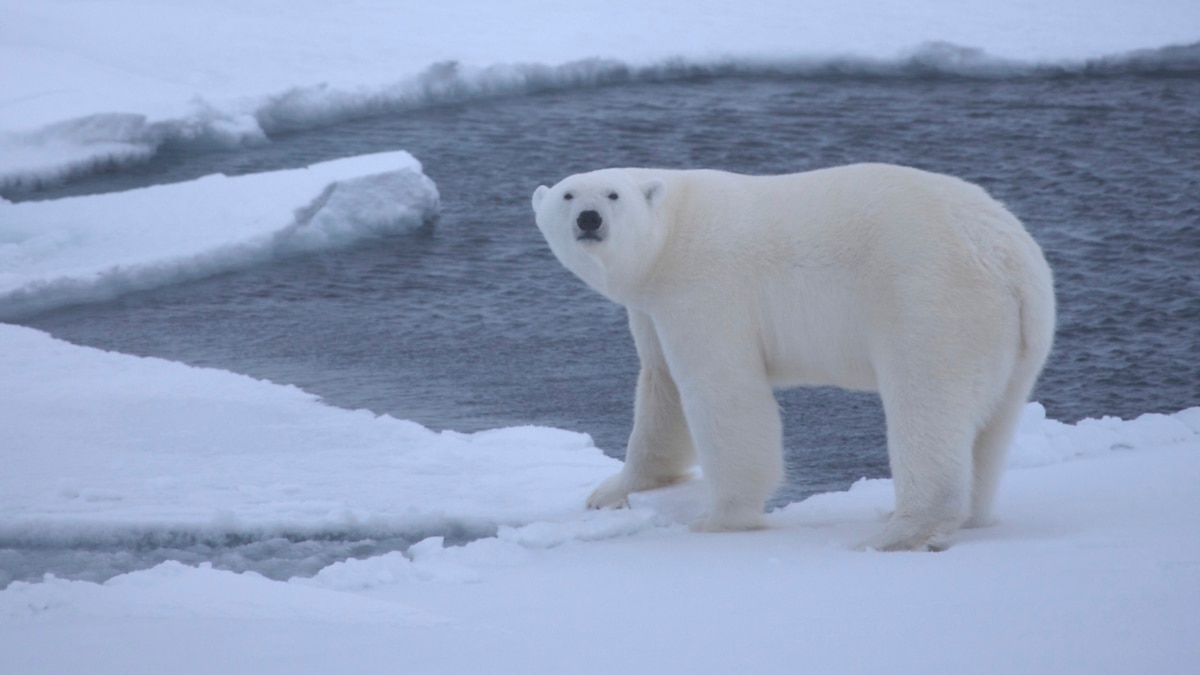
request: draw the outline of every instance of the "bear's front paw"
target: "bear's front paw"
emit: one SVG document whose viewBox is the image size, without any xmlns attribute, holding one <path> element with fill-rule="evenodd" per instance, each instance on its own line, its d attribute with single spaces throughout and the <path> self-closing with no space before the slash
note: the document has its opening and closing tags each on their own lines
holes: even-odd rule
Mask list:
<svg viewBox="0 0 1200 675">
<path fill-rule="evenodd" d="M 750 531 L 766 529 L 768 525 L 761 506 L 748 506 L 741 505 L 734 507 L 716 508 L 708 517 L 691 524 L 689 529 L 694 532 L 729 532 Z"/>
<path fill-rule="evenodd" d="M 624 474 L 619 472 L 602 482 L 587 499 L 587 508 L 592 509 L 617 508 L 625 508 L 629 507 L 628 495 L 633 491 Z"/>
</svg>

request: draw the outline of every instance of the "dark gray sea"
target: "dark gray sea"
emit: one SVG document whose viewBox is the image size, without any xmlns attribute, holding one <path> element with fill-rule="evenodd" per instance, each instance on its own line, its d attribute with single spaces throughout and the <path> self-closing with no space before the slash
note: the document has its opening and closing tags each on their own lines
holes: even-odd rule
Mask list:
<svg viewBox="0 0 1200 675">
<path fill-rule="evenodd" d="M 300 131 L 278 122 L 267 145 L 224 151 L 167 141 L 148 163 L 101 171 L 52 188 L 4 193 L 11 200 L 56 198 L 187 180 L 213 173 L 238 174 L 291 168 L 339 157 L 403 148 L 419 158 L 442 194 L 441 218 L 418 232 L 375 240 L 348 250 L 315 254 L 26 318 L 21 322 L 79 344 L 225 369 L 303 388 L 342 408 L 361 408 L 460 432 L 527 423 L 587 431 L 606 452 L 621 457 L 629 430 L 637 362 L 622 310 L 588 290 L 555 261 L 532 222 L 531 191 L 571 173 L 608 166 L 707 167 L 750 173 L 792 172 L 860 161 L 899 163 L 956 175 L 982 185 L 1016 212 L 1043 247 L 1056 275 L 1060 312 L 1056 348 L 1034 395 L 1051 417 L 1070 422 L 1086 417 L 1171 412 L 1200 403 L 1200 67 L 1152 63 L 1142 66 L 957 73 L 910 67 L 885 70 L 712 68 L 604 78 L 581 86 L 554 86 L 399 107 Z M 789 476 L 776 504 L 887 473 L 882 411 L 876 396 L 824 389 L 781 392 Z"/>
</svg>

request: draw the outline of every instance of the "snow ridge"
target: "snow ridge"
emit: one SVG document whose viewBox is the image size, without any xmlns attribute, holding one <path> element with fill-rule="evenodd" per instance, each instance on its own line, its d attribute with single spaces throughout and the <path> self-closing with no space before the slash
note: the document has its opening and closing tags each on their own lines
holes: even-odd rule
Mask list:
<svg viewBox="0 0 1200 675">
<path fill-rule="evenodd" d="M 640 82 L 656 82 L 732 76 L 760 76 L 825 79 L 837 78 L 972 79 L 1106 77 L 1129 75 L 1192 77 L 1200 75 L 1200 43 L 1142 50 L 1089 59 L 1035 62 L 995 57 L 980 49 L 941 42 L 927 42 L 895 58 L 852 56 L 769 58 L 667 59 L 639 66 L 616 59 L 590 58 L 560 64 L 504 63 L 478 68 L 451 61 L 435 63 L 416 75 L 376 86 L 341 87 L 324 83 L 297 86 L 261 96 L 225 102 L 195 99 L 184 117 L 153 120 L 142 114 L 107 112 L 61 121 L 34 131 L 0 134 L 0 191 L 14 194 L 61 183 L 100 170 L 144 162 L 166 147 L 182 150 L 234 150 L 269 142 L 269 137 L 284 132 L 318 127 L 374 115 L 489 98 Z"/>
</svg>

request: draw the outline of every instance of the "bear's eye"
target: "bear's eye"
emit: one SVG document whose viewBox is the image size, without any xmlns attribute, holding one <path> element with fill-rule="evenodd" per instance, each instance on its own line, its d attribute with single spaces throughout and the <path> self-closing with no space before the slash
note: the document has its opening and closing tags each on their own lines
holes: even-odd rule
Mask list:
<svg viewBox="0 0 1200 675">
<path fill-rule="evenodd" d="M 563 199 L 567 201 L 573 200 L 574 196 L 572 193 L 568 192 L 563 195 Z"/>
<path fill-rule="evenodd" d="M 613 200 L 615 200 L 614 201 L 619 199 L 619 195 L 615 192 L 612 192 L 608 194 L 608 199 Z"/>
</svg>

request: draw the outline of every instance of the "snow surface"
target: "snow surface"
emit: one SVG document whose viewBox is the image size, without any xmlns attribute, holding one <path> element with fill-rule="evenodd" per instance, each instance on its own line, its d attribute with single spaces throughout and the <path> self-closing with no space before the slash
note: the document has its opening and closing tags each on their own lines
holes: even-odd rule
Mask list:
<svg viewBox="0 0 1200 675">
<path fill-rule="evenodd" d="M 68 548 L 84 559 L 107 546 L 135 553 L 148 542 L 191 537 L 257 541 L 274 537 L 420 539 L 408 549 L 323 565 L 314 575 L 280 579 L 170 561 L 93 580 L 15 579 L 21 570 L 0 568 L 0 673 L 429 673 L 770 672 L 1185 673 L 1200 663 L 1200 491 L 1200 407 L 1125 421 L 1109 418 L 1068 425 L 1047 419 L 1038 404 L 1028 406 L 998 501 L 998 526 L 959 533 L 951 550 L 937 554 L 863 554 L 850 548 L 877 528 L 893 499 L 890 480 L 861 481 L 846 492 L 819 495 L 770 514 L 771 530 L 750 534 L 700 535 L 682 526 L 704 507 L 701 481 L 635 497 L 629 511 L 586 512 L 580 506 L 589 488 L 617 467 L 581 433 L 537 428 L 437 434 L 414 423 L 326 406 L 305 392 L 225 372 L 72 346 L 30 329 L 0 323 L 0 552 Z M 164 143 L 228 147 L 267 142 L 272 132 L 370 112 L 540 87 L 587 85 L 643 68 L 652 75 L 691 65 L 781 63 L 797 68 L 845 57 L 878 67 L 923 58 L 946 68 L 1011 68 L 1023 63 L 1067 63 L 1198 40 L 1200 7 L 1194 0 L 818 2 L 798 0 L 666 1 L 348 3 L 192 0 L 0 0 L 0 185 L 33 184 L 151 155 Z M 341 246 L 383 232 L 419 226 L 437 211 L 437 191 L 412 157 L 391 152 L 258 176 L 219 177 L 119 194 L 0 206 L 0 319 L 198 276 L 300 250 Z"/>
<path fill-rule="evenodd" d="M 437 434 L 414 423 L 329 407 L 301 391 L 221 371 L 73 346 L 31 329 L 0 325 L 5 465 L 0 486 L 0 546 L 122 544 L 156 533 L 218 531 L 256 538 L 287 531 L 318 535 L 357 529 L 369 536 L 466 526 L 483 537 L 452 548 L 435 535 L 403 551 L 331 564 L 312 577 L 285 580 L 168 562 L 96 583 L 55 578 L 13 582 L 0 593 L 0 662 L 5 673 L 392 673 L 795 672 L 1190 673 L 1200 657 L 1200 542 L 1195 528 L 1200 502 L 1200 408 L 1124 421 L 1109 418 L 1068 425 L 1048 420 L 1037 403 L 1026 411 L 998 508 L 1000 525 L 960 533 L 953 548 L 941 554 L 856 553 L 851 547 L 880 525 L 893 497 L 889 480 L 863 480 L 846 492 L 819 495 L 771 514 L 768 532 L 724 535 L 694 534 L 683 525 L 703 508 L 701 482 L 636 496 L 630 510 L 586 512 L 582 496 L 618 465 L 579 433 L 539 428 Z"/>
<path fill-rule="evenodd" d="M 0 372 L 20 387 L 7 386 L 0 395 L 7 444 L 23 451 L 8 460 L 0 485 L 0 537 L 47 537 L 58 524 L 194 527 L 259 530 L 291 527 L 335 529 L 363 526 L 384 530 L 417 529 L 434 520 L 520 522 L 573 515 L 578 511 L 578 494 L 619 462 L 603 455 L 584 434 L 541 428 L 504 429 L 470 434 L 431 431 L 415 423 L 322 405 L 316 397 L 291 386 L 282 386 L 219 370 L 197 369 L 175 362 L 76 347 L 29 328 L 0 324 Z"/>
</svg>

